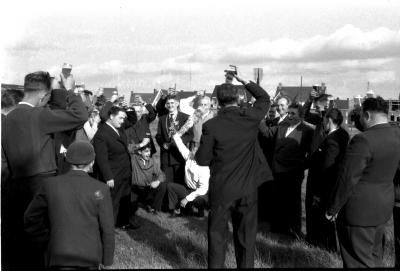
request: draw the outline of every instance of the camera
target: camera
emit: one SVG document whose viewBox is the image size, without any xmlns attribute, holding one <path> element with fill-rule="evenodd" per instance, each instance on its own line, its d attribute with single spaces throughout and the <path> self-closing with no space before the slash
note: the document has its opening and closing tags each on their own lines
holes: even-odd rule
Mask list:
<svg viewBox="0 0 400 271">
<path fill-rule="evenodd" d="M 312 88 L 312 89 L 318 93 L 319 96 L 321 93 L 321 89 L 322 91 L 321 86 L 317 85 L 313 85 Z"/>
</svg>

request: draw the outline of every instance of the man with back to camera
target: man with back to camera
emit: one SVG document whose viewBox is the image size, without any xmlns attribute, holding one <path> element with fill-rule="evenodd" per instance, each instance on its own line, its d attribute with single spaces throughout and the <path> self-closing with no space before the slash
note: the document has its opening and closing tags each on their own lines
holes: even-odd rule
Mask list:
<svg viewBox="0 0 400 271">
<path fill-rule="evenodd" d="M 53 134 L 59 132 L 77 129 L 85 123 L 88 117 L 86 109 L 80 97 L 75 95 L 72 90 L 67 92 L 67 110 L 50 110 L 46 105 L 51 94 L 50 86 L 51 82 L 50 75 L 46 72 L 40 71 L 25 75 L 24 83 L 24 98 L 4 120 L 2 132 L 2 145 L 12 176 L 11 180 L 1 193 L 9 195 L 10 201 L 5 202 L 4 210 L 9 210 L 10 217 L 2 223 L 2 230 L 7 231 L 2 240 L 7 248 L 6 255 L 2 259 L 2 266 L 4 270 L 14 269 L 23 269 L 43 266 L 40 252 L 33 248 L 28 238 L 23 231 L 23 215 L 34 195 L 45 179 L 55 175 L 57 168 Z"/>
<path fill-rule="evenodd" d="M 196 154 L 196 161 L 199 166 L 209 166 L 211 175 L 209 183 L 209 196 L 211 208 L 208 223 L 208 268 L 224 268 L 225 254 L 227 249 L 228 219 L 232 218 L 235 253 L 238 268 L 250 268 L 254 267 L 255 240 L 257 231 L 257 187 L 267 179 L 272 179 L 271 173 L 257 141 L 258 127 L 259 123 L 266 115 L 269 105 L 269 96 L 263 89 L 254 83 L 245 81 L 234 75 L 256 99 L 253 107 L 245 108 L 240 108 L 236 88 L 230 83 L 221 84 L 217 91 L 218 102 L 221 108 L 217 116 L 203 124 L 203 131 L 200 146 Z"/>
<path fill-rule="evenodd" d="M 385 225 L 392 215 L 394 204 L 394 185 L 393 180 L 400 163 L 400 128 L 391 126 L 388 122 L 388 103 L 380 97 L 375 98 L 367 98 L 362 105 L 360 122 L 364 131 L 352 138 L 346 152 L 326 214 L 327 219 L 334 221 L 338 215 L 337 229 L 344 267 L 348 268 L 383 267 L 383 238 Z"/>
<path fill-rule="evenodd" d="M 25 230 L 39 247 L 45 247 L 45 264 L 46 268 L 97 269 L 102 266 L 109 266 L 113 263 L 114 249 L 114 227 L 110 192 L 107 186 L 95 179 L 89 177 L 88 173 L 94 164 L 95 154 L 93 146 L 88 141 L 76 141 L 69 146 L 66 155 L 66 159 L 71 165 L 71 170 L 65 174 L 54 177 L 46 180 L 28 207 L 24 218 Z"/>
</svg>

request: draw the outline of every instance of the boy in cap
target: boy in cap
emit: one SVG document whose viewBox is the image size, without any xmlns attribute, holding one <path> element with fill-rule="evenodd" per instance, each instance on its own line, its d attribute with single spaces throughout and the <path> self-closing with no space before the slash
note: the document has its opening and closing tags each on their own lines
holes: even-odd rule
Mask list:
<svg viewBox="0 0 400 271">
<path fill-rule="evenodd" d="M 132 163 L 132 184 L 131 197 L 132 209 L 133 215 L 137 210 L 139 201 L 142 201 L 145 205 L 148 212 L 155 214 L 161 209 L 166 190 L 165 174 L 160 169 L 159 165 L 155 162 L 155 158 L 151 157 L 151 145 L 148 144 L 131 153 L 132 157 L 131 161 Z"/>
<path fill-rule="evenodd" d="M 74 141 L 67 150 L 66 159 L 71 165 L 72 169 L 64 175 L 60 175 L 46 180 L 30 204 L 24 216 L 24 223 L 25 229 L 39 248 L 45 250 L 45 266 L 49 268 L 98 268 L 102 266 L 109 266 L 113 263 L 114 247 L 114 222 L 110 192 L 106 185 L 90 177 L 87 172 L 92 168 L 94 162 L 95 154 L 93 146 L 88 141 Z"/>
</svg>

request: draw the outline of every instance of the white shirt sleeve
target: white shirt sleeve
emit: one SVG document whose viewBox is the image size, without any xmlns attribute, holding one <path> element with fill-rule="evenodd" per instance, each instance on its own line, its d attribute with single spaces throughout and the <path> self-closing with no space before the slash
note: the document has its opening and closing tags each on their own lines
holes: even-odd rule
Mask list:
<svg viewBox="0 0 400 271">
<path fill-rule="evenodd" d="M 198 188 L 194 191 L 188 195 L 186 197 L 187 201 L 192 202 L 196 197 L 205 195 L 208 191 L 210 174 L 210 171 L 208 166 L 200 166 L 195 163 L 192 163 L 193 167 L 195 167 L 195 170 L 198 174 Z"/>
<path fill-rule="evenodd" d="M 184 144 L 179 134 L 175 134 L 174 133 L 173 138 L 175 142 L 177 147 L 185 161 L 188 160 L 190 152 L 189 150 Z"/>
<path fill-rule="evenodd" d="M 179 105 L 180 111 L 191 116 L 192 115 L 194 114 L 195 110 L 190 104 L 191 104 L 196 97 L 197 96 L 193 96 L 183 99 L 180 100 L 180 104 Z"/>
<path fill-rule="evenodd" d="M 94 123 L 92 127 L 89 122 L 90 121 L 86 121 L 83 127 L 85 131 L 87 136 L 88 136 L 89 141 L 91 141 L 96 133 L 98 129 L 97 123 Z"/>
</svg>

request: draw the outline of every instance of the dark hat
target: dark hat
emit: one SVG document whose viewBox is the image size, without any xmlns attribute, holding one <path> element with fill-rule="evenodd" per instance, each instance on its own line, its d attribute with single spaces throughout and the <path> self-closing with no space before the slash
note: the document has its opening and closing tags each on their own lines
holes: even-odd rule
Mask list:
<svg viewBox="0 0 400 271">
<path fill-rule="evenodd" d="M 74 165 L 84 165 L 88 164 L 94 160 L 95 158 L 95 152 L 93 147 L 91 143 L 87 141 L 74 141 L 69 147 L 67 151 L 66 157 L 66 161 Z"/>
</svg>

